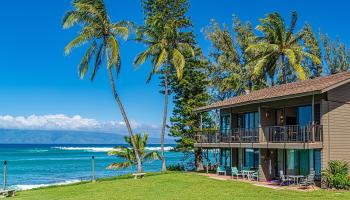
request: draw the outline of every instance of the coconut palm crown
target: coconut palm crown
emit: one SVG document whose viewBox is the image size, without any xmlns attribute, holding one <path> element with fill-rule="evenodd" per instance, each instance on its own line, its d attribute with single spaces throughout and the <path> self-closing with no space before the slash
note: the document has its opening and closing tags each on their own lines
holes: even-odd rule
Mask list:
<svg viewBox="0 0 350 200">
<path fill-rule="evenodd" d="M 110 156 L 118 156 L 116 157 L 121 158 L 124 160 L 121 162 L 115 162 L 111 164 L 106 168 L 109 169 L 115 169 L 126 168 L 135 165 L 137 162 L 134 150 L 123 146 L 115 146 L 113 150 L 109 151 L 108 154 Z M 135 140 L 138 151 L 139 157 L 140 155 L 141 162 L 157 160 L 161 159 L 157 151 L 146 151 L 145 148 L 147 144 L 148 136 L 148 134 L 144 133 L 143 137 L 139 134 L 134 135 L 134 140 Z M 124 137 L 125 142 L 130 146 L 132 146 L 131 139 L 130 137 Z"/>
<path fill-rule="evenodd" d="M 256 29 L 262 32 L 263 34 L 258 43 L 249 45 L 245 52 L 254 54 L 255 56 L 250 62 L 254 61 L 255 63 L 254 75 L 265 73 L 271 78 L 272 86 L 274 83 L 274 76 L 277 70 L 282 70 L 282 83 L 286 83 L 286 68 L 290 67 L 292 71 L 296 73 L 299 79 L 304 80 L 306 77 L 304 69 L 301 64 L 303 59 L 307 57 L 317 64 L 322 64 L 318 57 L 305 51 L 301 43 L 301 40 L 304 36 L 304 32 L 301 31 L 295 34 L 293 33 L 296 27 L 297 17 L 297 12 L 292 12 L 290 27 L 286 27 L 284 20 L 279 13 L 274 13 L 268 14 L 266 18 L 260 19 L 261 23 Z"/>
<path fill-rule="evenodd" d="M 83 45 L 88 44 L 86 51 L 78 66 L 78 71 L 81 78 L 83 78 L 92 66 L 90 79 L 93 81 L 105 58 L 108 74 L 114 97 L 118 104 L 125 122 L 135 153 L 136 158 L 138 161 L 138 171 L 142 172 L 142 167 L 135 144 L 131 127 L 123 106 L 116 90 L 113 71 L 118 77 L 121 65 L 120 58 L 120 52 L 119 43 L 116 37 L 127 39 L 129 33 L 129 29 L 132 24 L 129 22 L 123 21 L 115 23 L 112 23 L 108 14 L 103 0 L 74 0 L 72 3 L 73 9 L 66 13 L 63 19 L 63 28 L 66 29 L 70 28 L 76 25 L 81 25 L 82 27 L 77 37 L 74 38 L 64 49 L 66 55 L 70 54 L 72 49 Z"/>
<path fill-rule="evenodd" d="M 148 20 L 150 24 L 138 28 L 137 33 L 137 41 L 144 43 L 147 47 L 147 49 L 137 55 L 134 62 L 135 66 L 141 65 L 149 59 L 152 65 L 151 71 L 146 82 L 149 82 L 154 74 L 161 73 L 164 85 L 164 109 L 161 135 L 162 163 L 162 171 L 166 171 L 166 166 L 164 152 L 164 141 L 166 124 L 168 101 L 168 79 L 169 73 L 176 71 L 177 78 L 181 80 L 185 65 L 185 53 L 190 53 L 194 58 L 194 50 L 190 44 L 182 40 L 179 32 L 178 23 L 176 20 L 166 20 L 161 16 L 155 16 Z"/>
</svg>

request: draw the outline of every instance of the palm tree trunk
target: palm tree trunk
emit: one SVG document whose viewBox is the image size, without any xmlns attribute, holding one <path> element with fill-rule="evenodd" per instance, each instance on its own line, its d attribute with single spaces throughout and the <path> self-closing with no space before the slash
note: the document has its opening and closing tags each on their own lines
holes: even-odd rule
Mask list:
<svg viewBox="0 0 350 200">
<path fill-rule="evenodd" d="M 134 152 L 135 152 L 135 156 L 137 161 L 138 171 L 140 174 L 142 171 L 142 164 L 138 151 L 136 144 L 135 139 L 132 132 L 131 126 L 129 122 L 128 118 L 126 114 L 122 103 L 116 90 L 113 75 L 111 68 L 108 69 L 108 70 L 110 82 L 114 97 L 118 104 L 124 120 L 127 128 L 128 130 L 129 136 L 130 136 Z M 108 63 L 108 48 L 106 48 L 106 53 L 107 61 Z"/>
<path fill-rule="evenodd" d="M 164 107 L 163 120 L 161 136 L 161 149 L 162 155 L 161 153 L 162 165 L 162 171 L 165 172 L 166 170 L 166 164 L 164 152 L 165 133 L 165 131 L 167 118 L 167 114 L 168 100 L 168 71 L 167 62 L 165 66 L 164 87 L 165 92 L 164 95 Z"/>
<path fill-rule="evenodd" d="M 285 60 L 285 56 L 286 55 L 282 54 L 282 64 L 283 78 L 282 83 L 285 84 L 286 82 L 286 71 Z"/>
<path fill-rule="evenodd" d="M 204 170 L 203 164 L 202 160 L 203 160 L 202 154 L 202 150 L 201 148 L 197 148 L 196 150 L 195 148 L 195 161 L 196 169 L 197 171 L 201 171 Z"/>
</svg>

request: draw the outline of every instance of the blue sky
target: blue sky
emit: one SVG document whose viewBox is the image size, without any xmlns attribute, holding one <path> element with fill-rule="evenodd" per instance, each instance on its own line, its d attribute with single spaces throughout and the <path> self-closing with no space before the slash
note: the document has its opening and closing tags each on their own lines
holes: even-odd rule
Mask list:
<svg viewBox="0 0 350 200">
<path fill-rule="evenodd" d="M 70 7 L 70 0 L 49 1 L 45 0 L 17 0 L 15 1 L 3 1 L 0 8 L 1 29 L 0 34 L 0 100 L 0 115 L 22 116 L 37 115 L 62 114 L 70 116 L 76 115 L 100 121 L 122 120 L 119 110 L 113 99 L 106 74 L 103 68 L 93 84 L 88 79 L 80 80 L 77 73 L 77 65 L 84 51 L 77 49 L 69 56 L 64 56 L 63 48 L 75 35 L 78 29 L 62 30 L 61 21 L 64 14 Z M 332 37 L 339 36 L 344 43 L 349 44 L 350 29 L 348 25 L 350 3 L 346 1 L 337 1 L 267 0 L 246 1 L 240 0 L 190 0 L 191 6 L 188 13 L 194 24 L 198 42 L 205 52 L 209 51 L 210 45 L 201 32 L 201 29 L 209 24 L 211 18 L 215 18 L 221 23 L 231 24 L 232 14 L 238 15 L 243 21 L 250 20 L 256 26 L 259 18 L 263 18 L 266 13 L 277 11 L 288 19 L 291 11 L 296 10 L 299 15 L 298 24 L 300 28 L 307 20 L 315 30 L 320 29 Z M 136 71 L 132 66 L 132 62 L 136 54 L 144 49 L 143 45 L 132 42 L 122 42 L 121 48 L 122 56 L 122 69 L 117 88 L 130 119 L 138 123 L 153 125 L 161 124 L 163 98 L 159 91 L 157 77 L 148 85 L 145 81 L 151 66 L 146 64 Z M 140 0 L 105 0 L 113 21 L 124 19 L 133 21 L 142 25 L 143 19 Z"/>
</svg>

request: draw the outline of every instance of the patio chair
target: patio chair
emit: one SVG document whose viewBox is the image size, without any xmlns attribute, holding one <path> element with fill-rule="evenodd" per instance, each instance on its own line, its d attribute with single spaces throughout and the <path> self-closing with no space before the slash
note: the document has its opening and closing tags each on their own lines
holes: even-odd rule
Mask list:
<svg viewBox="0 0 350 200">
<path fill-rule="evenodd" d="M 252 172 L 251 177 L 252 179 L 256 179 L 256 181 L 259 181 L 259 171 L 257 171 L 253 173 Z"/>
<path fill-rule="evenodd" d="M 218 166 L 216 170 L 217 175 L 224 174 L 226 177 L 226 170 L 219 166 Z"/>
<path fill-rule="evenodd" d="M 307 187 L 312 186 L 313 190 L 315 185 L 316 185 L 315 182 L 315 173 L 316 172 L 312 171 L 311 172 L 304 180 L 303 178 L 299 184 L 301 186 Z"/>
<path fill-rule="evenodd" d="M 242 176 L 244 175 L 240 172 L 239 171 L 237 168 L 238 167 L 231 167 L 231 177 L 233 180 L 233 176 L 237 176 L 236 177 L 238 180 L 238 176 Z"/>
<path fill-rule="evenodd" d="M 280 171 L 280 179 L 281 183 L 280 181 L 280 186 L 287 185 L 287 186 L 291 184 L 290 183 L 293 181 L 285 175 L 284 175 L 283 171 Z"/>
</svg>

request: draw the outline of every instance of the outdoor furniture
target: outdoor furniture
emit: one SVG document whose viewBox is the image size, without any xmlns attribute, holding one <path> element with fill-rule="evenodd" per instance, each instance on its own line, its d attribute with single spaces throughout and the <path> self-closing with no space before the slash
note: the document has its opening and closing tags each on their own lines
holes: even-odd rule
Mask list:
<svg viewBox="0 0 350 200">
<path fill-rule="evenodd" d="M 233 180 L 233 176 L 237 176 L 236 177 L 238 180 L 238 176 L 242 176 L 243 177 L 242 173 L 238 171 L 240 170 L 237 169 L 237 167 L 231 167 L 231 177 Z"/>
<path fill-rule="evenodd" d="M 242 170 L 242 176 L 246 176 L 248 180 L 252 179 L 252 174 L 256 171 L 252 170 Z"/>
<path fill-rule="evenodd" d="M 259 181 L 259 173 L 260 172 L 256 171 L 255 172 L 251 174 L 251 178 L 254 179 L 256 179 L 256 181 Z"/>
<path fill-rule="evenodd" d="M 216 171 L 217 175 L 224 174 L 226 177 L 226 170 L 222 168 L 219 166 L 218 166 Z"/>
<path fill-rule="evenodd" d="M 312 186 L 313 189 L 315 185 L 315 173 L 313 170 L 307 177 L 301 180 L 300 185 L 301 186 L 307 187 Z"/>
<path fill-rule="evenodd" d="M 0 191 L 0 198 L 5 197 L 11 197 L 15 196 L 15 190 L 7 190 L 3 191 L 4 190 Z"/>
<path fill-rule="evenodd" d="M 293 181 L 285 175 L 284 175 L 283 171 L 280 171 L 280 177 L 281 181 L 280 185 L 282 186 L 284 185 L 288 185 Z"/>
<path fill-rule="evenodd" d="M 147 174 L 145 173 L 135 173 L 131 174 L 134 176 L 134 179 L 143 178 L 145 178 L 143 177 Z"/>
<path fill-rule="evenodd" d="M 294 185 L 298 185 L 299 184 L 299 180 L 303 178 L 305 178 L 305 176 L 301 175 L 289 175 L 288 178 L 291 179 Z"/>
</svg>

